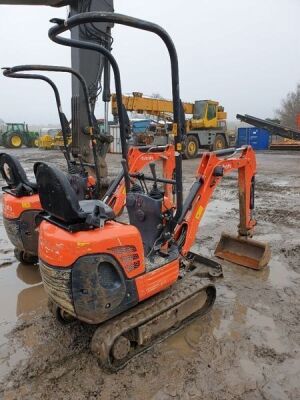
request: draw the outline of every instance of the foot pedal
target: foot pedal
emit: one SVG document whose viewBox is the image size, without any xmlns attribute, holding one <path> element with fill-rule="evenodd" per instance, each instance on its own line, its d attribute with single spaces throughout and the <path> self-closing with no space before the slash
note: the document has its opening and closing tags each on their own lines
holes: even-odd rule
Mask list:
<svg viewBox="0 0 300 400">
<path fill-rule="evenodd" d="M 188 252 L 185 258 L 186 261 L 191 271 L 199 276 L 203 277 L 212 278 L 223 277 L 223 272 L 221 264 L 211 259 L 198 254 L 192 252 Z"/>
</svg>

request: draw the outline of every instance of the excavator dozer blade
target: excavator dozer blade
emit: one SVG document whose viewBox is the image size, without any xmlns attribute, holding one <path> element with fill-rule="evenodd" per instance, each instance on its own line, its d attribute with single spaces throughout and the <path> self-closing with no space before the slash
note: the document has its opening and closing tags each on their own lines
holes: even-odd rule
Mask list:
<svg viewBox="0 0 300 400">
<path fill-rule="evenodd" d="M 270 259 L 271 255 L 270 248 L 268 244 L 253 240 L 248 238 L 248 239 L 231 235 L 226 233 L 222 233 L 221 238 L 219 242 L 215 251 L 216 256 L 226 260 L 237 264 L 246 267 L 254 269 L 259 270 L 265 267 L 268 263 Z"/>
</svg>

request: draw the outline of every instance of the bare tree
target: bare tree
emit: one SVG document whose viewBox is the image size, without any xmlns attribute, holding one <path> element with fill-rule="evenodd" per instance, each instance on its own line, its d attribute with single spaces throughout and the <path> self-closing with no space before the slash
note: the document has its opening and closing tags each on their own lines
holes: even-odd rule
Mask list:
<svg viewBox="0 0 300 400">
<path fill-rule="evenodd" d="M 272 122 L 278 124 L 282 123 L 281 122 L 279 118 L 266 118 L 266 121 Z"/>
<path fill-rule="evenodd" d="M 159 94 L 161 93 L 154 93 L 150 96 L 153 98 L 158 99 L 163 99 L 163 97 Z"/>
<path fill-rule="evenodd" d="M 279 119 L 280 120 L 282 125 L 284 125 L 292 127 L 297 128 L 296 121 L 297 114 L 300 114 L 300 83 L 298 83 L 297 86 L 296 90 L 288 93 L 285 99 L 282 100 L 280 108 L 276 110 L 276 115 Z"/>
</svg>

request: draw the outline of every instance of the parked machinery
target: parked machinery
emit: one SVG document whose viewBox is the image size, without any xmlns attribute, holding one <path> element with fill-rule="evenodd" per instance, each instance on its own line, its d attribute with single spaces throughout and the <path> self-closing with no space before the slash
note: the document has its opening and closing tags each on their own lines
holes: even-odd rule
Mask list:
<svg viewBox="0 0 300 400">
<path fill-rule="evenodd" d="M 237 114 L 236 117 L 242 121 L 247 123 L 256 127 L 265 129 L 275 136 L 279 136 L 283 138 L 283 141 L 272 143 L 271 142 L 270 149 L 277 150 L 300 150 L 300 130 L 282 125 L 268 120 L 264 120 L 256 117 L 245 114 L 246 115 Z"/>
<path fill-rule="evenodd" d="M 4 223 L 8 236 L 15 247 L 15 254 L 18 260 L 27 263 L 37 263 L 38 232 L 36 225 L 36 217 L 42 210 L 35 182 L 30 182 L 18 160 L 13 156 L 3 153 L 0 157 L 0 169 L 3 179 L 7 182 L 7 186 L 3 188 L 4 192 L 3 201 Z M 66 67 L 35 65 L 22 65 L 5 70 L 3 75 L 14 78 L 42 80 L 48 83 L 54 91 L 62 129 L 62 147 L 68 166 L 68 177 L 79 201 L 89 198 L 99 198 L 99 193 L 96 189 L 96 183 L 92 176 L 88 176 L 84 168 L 93 166 L 83 162 L 80 156 L 76 159 L 72 159 L 68 145 L 69 125 L 66 117 L 61 108 L 60 96 L 57 88 L 53 81 L 43 75 L 19 73 L 26 71 L 41 71 L 66 72 L 75 75 L 82 85 L 86 100 L 86 106 L 89 110 L 91 127 L 87 130 L 90 134 L 92 129 L 98 129 L 98 122 L 93 115 L 88 102 L 88 94 L 85 81 L 81 75 L 71 68 Z M 163 173 L 166 178 L 172 178 L 174 169 L 174 147 L 170 145 L 163 147 L 151 147 L 140 149 L 130 149 L 129 157 L 130 173 L 142 173 L 143 168 L 153 161 L 161 161 L 163 165 Z M 105 200 L 113 209 L 115 214 L 119 215 L 124 208 L 125 196 L 123 174 L 120 174 L 110 187 L 105 196 Z M 171 192 L 167 193 L 171 200 Z M 98 182 L 102 178 L 98 177 Z M 97 157 L 95 152 L 95 161 Z"/>
<path fill-rule="evenodd" d="M 19 148 L 23 145 L 30 148 L 34 147 L 38 147 L 39 132 L 29 131 L 27 124 L 23 123 L 6 123 L 4 131 L 0 132 L 0 145 L 7 148 Z"/>
<path fill-rule="evenodd" d="M 49 32 L 51 37 L 68 45 L 81 46 L 79 42 L 59 35 L 82 24 L 102 22 L 116 23 L 155 33 L 163 40 L 169 52 L 171 64 L 175 143 L 174 163 L 175 168 L 172 180 L 159 177 L 155 163 L 151 164 L 151 175 L 131 173 L 129 169 L 124 114 L 120 113 L 122 101 L 121 86 L 116 85 L 117 89 L 122 149 L 122 163 L 126 193 L 126 204 L 130 223 L 118 222 L 113 212 L 103 202 L 91 200 L 81 207 L 68 180 L 58 169 L 42 162 L 36 163 L 34 169 L 42 206 L 45 211 L 40 226 L 39 250 L 40 268 L 45 288 L 48 293 L 52 312 L 66 320 L 70 316 L 92 324 L 100 324 L 93 337 L 91 347 L 104 367 L 114 371 L 120 369 L 133 357 L 149 348 L 156 340 L 161 339 L 176 331 L 196 317 L 202 316 L 212 308 L 216 294 L 214 280 L 223 274 L 220 265 L 190 251 L 202 216 L 213 191 L 224 175 L 233 170 L 238 170 L 240 209 L 239 237 L 223 236 L 220 252 L 221 257 L 234 259 L 239 264 L 253 268 L 261 268 L 267 264 L 270 255 L 268 246 L 251 240 L 255 223 L 252 213 L 254 205 L 254 178 L 256 171 L 255 155 L 251 148 L 229 149 L 203 154 L 196 172 L 196 179 L 183 203 L 182 155 L 184 139 L 184 119 L 181 110 L 177 54 L 173 42 L 165 30 L 153 23 L 118 14 L 92 12 L 69 18 L 65 21 L 55 20 L 56 25 Z M 167 186 L 172 188 L 175 202 L 165 203 Z M 116 79 L 118 71 L 115 61 L 110 57 Z"/>
<path fill-rule="evenodd" d="M 3 198 L 3 217 L 4 223 L 8 237 L 15 247 L 15 255 L 18 260 L 25 263 L 36 263 L 38 260 L 38 233 L 36 223 L 36 218 L 42 209 L 36 187 L 36 183 L 29 181 L 24 170 L 18 160 L 14 157 L 8 154 L 2 153 L 0 156 L 0 171 L 3 178 L 6 182 L 7 186 L 3 188 L 4 193 Z M 19 73 L 26 71 L 45 71 L 66 72 L 75 75 L 82 85 L 86 100 L 86 106 L 90 114 L 90 125 L 89 133 L 93 133 L 93 123 L 94 119 L 88 101 L 88 93 L 85 81 L 82 76 L 71 68 L 54 66 L 30 65 L 24 65 L 11 68 L 4 69 L 4 75 L 11 78 L 40 80 L 49 84 L 52 88 L 54 92 L 60 121 L 63 138 L 63 152 L 67 162 L 68 170 L 68 178 L 76 195 L 77 199 L 82 200 L 89 198 L 99 198 L 100 179 L 97 175 L 97 181 L 87 173 L 86 168 L 94 165 L 83 163 L 80 155 L 75 160 L 70 153 L 67 141 L 68 135 L 70 131 L 67 119 L 62 109 L 60 97 L 58 90 L 54 82 L 44 75 Z M 97 154 L 94 150 L 95 164 L 97 163 Z M 90 135 L 91 141 L 94 135 Z"/>
<path fill-rule="evenodd" d="M 184 154 L 187 158 L 193 158 L 197 156 L 199 147 L 211 150 L 220 150 L 228 147 L 229 141 L 226 122 L 227 114 L 222 106 L 217 101 L 207 100 L 199 100 L 192 103 L 183 102 L 182 104 L 185 114 L 193 116 L 186 120 L 186 129 L 187 135 Z M 142 93 L 134 92 L 132 96 L 123 96 L 122 100 L 126 111 L 134 111 L 140 113 L 146 113 L 170 121 L 172 120 L 173 110 L 173 106 L 172 101 L 158 98 L 144 97 Z M 112 114 L 116 116 L 116 98 L 114 94 L 112 96 Z M 164 130 L 162 134 L 166 137 L 172 133 Z"/>
<path fill-rule="evenodd" d="M 102 99 L 105 103 L 105 109 L 108 110 L 108 102 L 110 101 L 109 84 L 109 69 L 107 64 L 101 54 L 84 50 L 73 48 L 71 51 L 71 61 L 72 67 L 78 71 L 86 81 L 91 102 L 93 108 L 97 99 L 101 95 Z M 76 78 L 72 77 L 72 138 L 71 153 L 76 157 L 79 153 L 85 163 L 93 163 L 93 153 L 90 144 L 90 136 L 81 134 L 88 124 L 89 117 L 86 111 L 84 94 L 81 87 Z M 68 6 L 70 15 L 76 15 L 88 11 L 113 11 L 113 0 L 89 0 L 85 1 L 63 0 L 0 0 L 0 4 L 41 5 L 57 7 Z M 76 40 L 88 40 L 92 42 L 99 43 L 106 47 L 110 52 L 112 40 L 111 34 L 112 24 L 106 23 L 98 23 L 91 26 L 82 26 L 81 29 L 76 29 L 71 32 L 71 37 Z M 101 182 L 101 193 L 105 192 L 109 184 L 106 160 L 106 152 L 108 151 L 111 138 L 109 134 L 107 123 L 104 134 L 100 137 L 96 137 L 97 146 L 100 150 L 99 155 L 100 160 L 98 165 L 99 169 L 99 173 L 102 177 Z M 106 114 L 105 112 L 107 122 L 107 111 Z"/>
</svg>

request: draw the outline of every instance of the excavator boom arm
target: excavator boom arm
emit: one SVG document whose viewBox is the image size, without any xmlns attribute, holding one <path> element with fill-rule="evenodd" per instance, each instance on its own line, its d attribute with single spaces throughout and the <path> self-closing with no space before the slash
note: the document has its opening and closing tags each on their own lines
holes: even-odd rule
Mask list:
<svg viewBox="0 0 300 400">
<path fill-rule="evenodd" d="M 255 154 L 250 145 L 240 149 L 229 149 L 213 152 L 204 153 L 201 159 L 196 175 L 197 177 L 189 196 L 184 204 L 182 217 L 178 224 L 175 236 L 179 237 L 185 227 L 185 240 L 182 249 L 182 255 L 187 254 L 194 242 L 200 222 L 210 199 L 215 189 L 220 182 L 223 176 L 235 170 L 238 170 L 239 199 L 240 213 L 239 236 L 252 236 L 252 230 L 256 222 L 252 217 L 252 210 L 254 207 L 254 178 L 256 171 L 256 163 Z"/>
</svg>

